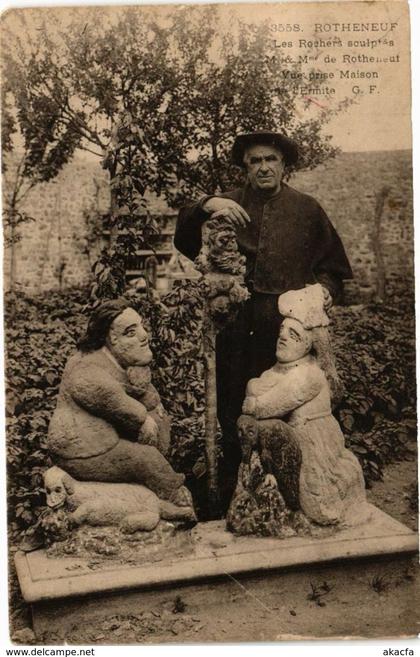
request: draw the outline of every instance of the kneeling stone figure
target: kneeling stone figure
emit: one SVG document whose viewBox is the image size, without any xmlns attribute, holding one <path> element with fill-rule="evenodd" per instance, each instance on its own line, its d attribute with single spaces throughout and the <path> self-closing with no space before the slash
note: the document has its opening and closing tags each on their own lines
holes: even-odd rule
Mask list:
<svg viewBox="0 0 420 657">
<path fill-rule="evenodd" d="M 326 330 L 329 321 L 323 310 L 323 294 L 318 284 L 300 290 L 287 292 L 279 297 L 279 310 L 284 319 L 280 328 L 276 352 L 277 363 L 259 377 L 249 381 L 239 424 L 240 429 L 247 426 L 243 452 L 249 458 L 251 436 L 252 447 L 258 451 L 265 472 L 275 476 L 280 491 L 291 509 L 300 508 L 309 520 L 320 525 L 351 525 L 367 521 L 372 507 L 367 503 L 362 469 L 356 457 L 345 447 L 343 434 L 331 411 L 331 397 L 337 395 L 340 389 Z M 233 498 L 228 518 L 232 518 L 237 505 L 236 492 Z M 251 418 L 254 424 L 251 433 L 248 426 Z M 272 426 L 266 427 L 268 420 Z"/>
</svg>

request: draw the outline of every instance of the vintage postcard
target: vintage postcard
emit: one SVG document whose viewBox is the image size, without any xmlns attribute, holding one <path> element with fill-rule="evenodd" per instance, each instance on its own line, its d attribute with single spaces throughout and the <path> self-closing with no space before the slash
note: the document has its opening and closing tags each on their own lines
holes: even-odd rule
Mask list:
<svg viewBox="0 0 420 657">
<path fill-rule="evenodd" d="M 2 176 L 9 594 L 9 641 L 18 645 L 72 644 L 81 646 L 265 642 L 311 639 L 415 638 L 417 630 L 418 531 L 410 37 L 409 7 L 405 1 L 362 1 L 11 8 L 2 15 Z"/>
</svg>

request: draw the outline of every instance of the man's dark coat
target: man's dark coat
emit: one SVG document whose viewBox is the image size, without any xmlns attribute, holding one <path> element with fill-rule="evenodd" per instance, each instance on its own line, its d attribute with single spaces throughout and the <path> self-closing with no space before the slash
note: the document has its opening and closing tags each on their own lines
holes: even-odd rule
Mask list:
<svg viewBox="0 0 420 657">
<path fill-rule="evenodd" d="M 270 198 L 248 186 L 220 195 L 234 200 L 244 208 L 252 220 L 247 226 L 237 228 L 238 249 L 246 256 L 246 283 L 251 293 L 251 299 L 244 304 L 236 321 L 219 334 L 217 348 L 218 414 L 223 431 L 225 456 L 235 463 L 239 458 L 235 427 L 236 421 L 240 414 L 247 381 L 272 366 L 275 361 L 275 347 L 281 318 L 277 308 L 277 296 L 291 289 L 300 289 L 307 284 L 319 282 L 329 290 L 335 301 L 341 296 L 343 280 L 353 275 L 341 241 L 326 214 L 316 200 L 295 190 L 283 183 L 280 191 Z M 203 222 L 210 216 L 202 207 L 209 196 L 180 210 L 175 236 L 175 247 L 193 261 L 201 249 L 201 230 Z"/>
</svg>

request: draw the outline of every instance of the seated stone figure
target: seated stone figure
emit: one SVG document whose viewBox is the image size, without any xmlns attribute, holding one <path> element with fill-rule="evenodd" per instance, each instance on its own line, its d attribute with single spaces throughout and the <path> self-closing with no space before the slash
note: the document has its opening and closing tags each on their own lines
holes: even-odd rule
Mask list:
<svg viewBox="0 0 420 657">
<path fill-rule="evenodd" d="M 287 292 L 279 297 L 279 310 L 284 319 L 281 325 L 276 350 L 276 364 L 259 377 L 249 381 L 240 422 L 244 426 L 244 417 L 250 418 L 255 423 L 251 432 L 247 432 L 259 453 L 265 471 L 273 474 L 277 480 L 279 490 L 291 509 L 300 508 L 308 519 L 320 525 L 353 524 L 366 520 L 370 511 L 366 498 L 363 474 L 357 458 L 345 447 L 343 434 L 331 411 L 331 397 L 338 394 L 340 388 L 329 344 L 326 327 L 329 321 L 324 311 L 322 289 L 318 284 L 300 290 Z M 243 454 L 249 454 L 248 444 Z"/>
<path fill-rule="evenodd" d="M 106 301 L 92 313 L 85 336 L 79 344 L 79 349 L 68 361 L 64 370 L 56 407 L 49 426 L 48 447 L 54 463 L 77 480 L 108 482 L 130 482 L 144 485 L 162 499 L 179 506 L 190 507 L 193 516 L 192 498 L 184 484 L 184 475 L 175 472 L 165 456 L 169 447 L 170 429 L 169 418 L 162 405 L 158 393 L 152 384 L 149 365 L 152 359 L 147 333 L 137 312 L 122 300 Z"/>
</svg>

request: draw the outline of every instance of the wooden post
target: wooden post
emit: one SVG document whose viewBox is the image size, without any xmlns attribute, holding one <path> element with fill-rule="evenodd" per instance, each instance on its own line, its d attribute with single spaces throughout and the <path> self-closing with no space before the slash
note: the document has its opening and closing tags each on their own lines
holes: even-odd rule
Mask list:
<svg viewBox="0 0 420 657">
<path fill-rule="evenodd" d="M 240 304 L 248 298 L 249 293 L 244 284 L 245 258 L 238 251 L 235 232 L 232 226 L 219 218 L 205 222 L 203 226 L 201 251 L 195 262 L 196 267 L 204 276 L 208 288 L 203 326 L 203 345 L 205 364 L 205 451 L 207 470 L 207 481 L 209 516 L 217 517 L 219 510 L 218 466 L 217 459 L 217 436 L 218 428 L 217 409 L 216 342 L 217 333 L 229 322 Z M 225 303 L 218 307 L 217 300 L 221 300 Z"/>
<path fill-rule="evenodd" d="M 217 390 L 216 367 L 216 331 L 206 309 L 204 324 L 204 334 L 205 380 L 205 450 L 207 469 L 207 483 L 209 510 L 212 515 L 216 515 L 219 507 L 218 472 L 217 453 L 217 440 L 216 442 L 218 424 L 217 415 Z"/>
</svg>

